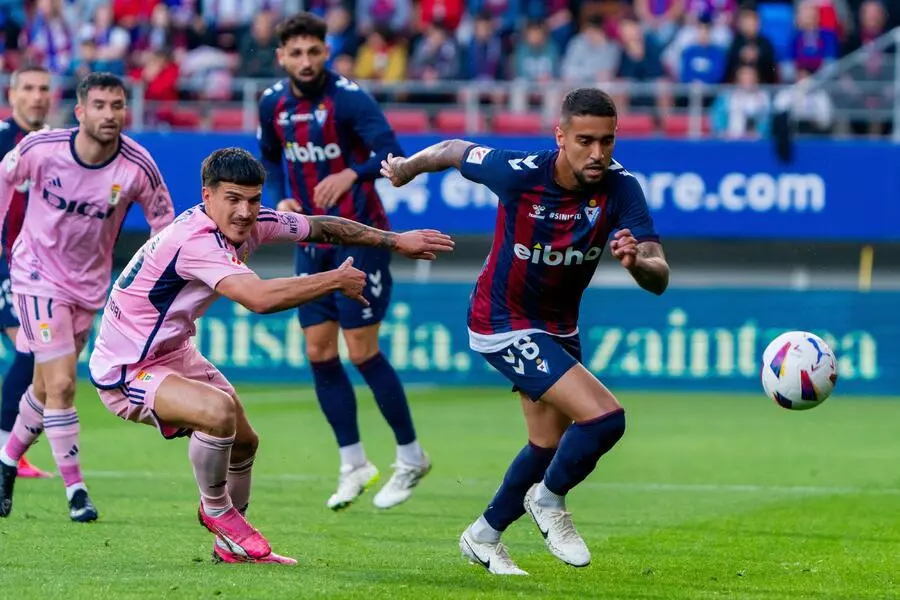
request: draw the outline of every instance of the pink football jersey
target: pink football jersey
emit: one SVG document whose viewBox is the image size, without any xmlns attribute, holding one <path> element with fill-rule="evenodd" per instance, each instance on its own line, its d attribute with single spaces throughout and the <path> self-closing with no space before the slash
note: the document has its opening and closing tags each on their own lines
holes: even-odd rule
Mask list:
<svg viewBox="0 0 900 600">
<path fill-rule="evenodd" d="M 134 201 L 140 204 L 154 234 L 173 221 L 174 209 L 169 193 L 154 161 L 146 150 L 129 137 L 122 135 L 118 152 L 103 165 L 86 165 L 75 155 L 74 142 L 77 129 L 39 131 L 28 135 L 4 158 L 0 174 L 0 222 L 5 217 L 14 188 L 29 187 L 29 197 L 22 230 L 9 256 L 12 288 L 15 293 L 51 298 L 96 310 L 103 306 L 110 280 L 113 248 L 128 210 Z"/>
<path fill-rule="evenodd" d="M 173 224 L 151 239 L 136 253 L 113 286 L 89 363 L 91 379 L 98 388 L 111 389 L 133 379 L 141 364 L 184 346 L 196 332 L 195 322 L 220 295 L 214 289 L 226 276 L 253 273 L 245 263 L 249 254 L 264 243 L 277 240 L 300 242 L 308 237 L 310 228 L 307 218 L 301 215 L 262 208 L 250 238 L 237 248 L 227 240 L 201 205 L 190 209 L 178 217 Z"/>
</svg>

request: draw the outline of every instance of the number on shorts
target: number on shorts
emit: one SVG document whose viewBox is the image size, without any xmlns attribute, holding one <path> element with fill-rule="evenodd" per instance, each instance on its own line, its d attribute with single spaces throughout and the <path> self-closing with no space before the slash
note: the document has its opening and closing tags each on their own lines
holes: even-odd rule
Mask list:
<svg viewBox="0 0 900 600">
<path fill-rule="evenodd" d="M 540 355 L 540 350 L 537 344 L 532 341 L 530 337 L 526 335 L 516 341 L 513 345 L 521 354 L 524 359 L 530 361 L 535 359 Z"/>
</svg>

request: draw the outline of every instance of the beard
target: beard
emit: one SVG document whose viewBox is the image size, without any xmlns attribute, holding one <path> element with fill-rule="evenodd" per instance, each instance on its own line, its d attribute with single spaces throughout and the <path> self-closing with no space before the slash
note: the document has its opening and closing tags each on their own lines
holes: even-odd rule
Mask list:
<svg viewBox="0 0 900 600">
<path fill-rule="evenodd" d="M 579 186 L 583 189 L 593 189 L 599 187 L 603 181 L 603 177 L 602 176 L 598 179 L 594 180 L 588 180 L 585 176 L 583 172 L 575 170 L 573 172 L 575 177 L 578 182 Z M 604 169 L 601 173 L 601 175 L 605 174 L 606 170 Z"/>
<path fill-rule="evenodd" d="M 324 69 L 315 79 L 305 81 L 291 76 L 292 85 L 305 96 L 313 95 L 320 91 L 324 83 L 325 75 Z"/>
<path fill-rule="evenodd" d="M 93 141 L 102 146 L 107 146 L 117 142 L 121 133 L 121 128 L 119 126 L 112 137 L 106 137 L 113 133 L 111 129 L 101 129 L 99 125 L 95 128 L 85 128 L 85 132 Z"/>
</svg>

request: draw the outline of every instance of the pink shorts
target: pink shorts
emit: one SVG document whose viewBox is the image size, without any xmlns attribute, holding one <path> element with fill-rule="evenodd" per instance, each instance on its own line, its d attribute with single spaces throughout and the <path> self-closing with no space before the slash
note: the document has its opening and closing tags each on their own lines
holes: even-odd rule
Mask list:
<svg viewBox="0 0 900 600">
<path fill-rule="evenodd" d="M 156 392 L 166 377 L 173 374 L 212 386 L 235 398 L 236 392 L 224 376 L 193 345 L 189 344 L 183 347 L 140 364 L 129 367 L 128 372 L 132 375 L 119 387 L 109 390 L 97 389 L 101 399 L 110 412 L 125 420 L 156 426 L 167 440 L 192 434 L 190 429 L 167 423 L 158 418 L 154 410 Z"/>
<path fill-rule="evenodd" d="M 77 305 L 42 297 L 14 294 L 20 325 L 16 340 L 16 350 L 25 353 L 30 352 L 34 354 L 36 363 L 42 363 L 71 354 L 79 355 L 85 345 L 91 330 L 96 312 Z"/>
</svg>

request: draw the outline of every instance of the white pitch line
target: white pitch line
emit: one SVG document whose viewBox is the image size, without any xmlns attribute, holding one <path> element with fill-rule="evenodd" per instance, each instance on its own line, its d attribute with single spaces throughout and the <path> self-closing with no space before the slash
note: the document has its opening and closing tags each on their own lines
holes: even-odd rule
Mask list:
<svg viewBox="0 0 900 600">
<path fill-rule="evenodd" d="M 850 486 L 795 486 L 736 484 L 691 484 L 640 482 L 586 482 L 578 486 L 582 488 L 636 492 L 705 493 L 732 493 L 802 495 L 851 495 L 856 494 L 892 496 L 900 494 L 900 488 L 870 488 Z M 85 478 L 110 479 L 132 479 L 136 478 L 178 480 L 190 480 L 190 473 L 170 473 L 150 471 L 100 471 L 84 471 Z M 286 473 L 282 474 L 254 474 L 254 481 L 289 482 L 310 482 L 315 481 L 332 482 L 335 477 L 322 475 L 297 473 Z M 437 478 L 432 475 L 429 480 L 439 479 L 459 485 L 474 486 L 496 486 L 497 481 L 484 479 L 460 479 L 447 477 Z"/>
</svg>

